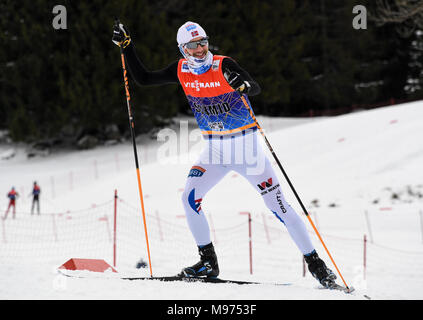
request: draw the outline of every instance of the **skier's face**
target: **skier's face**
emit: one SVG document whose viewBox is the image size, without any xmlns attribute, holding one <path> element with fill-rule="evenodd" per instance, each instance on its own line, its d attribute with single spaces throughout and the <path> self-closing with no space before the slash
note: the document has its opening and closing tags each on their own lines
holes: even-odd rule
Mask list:
<svg viewBox="0 0 423 320">
<path fill-rule="evenodd" d="M 184 48 L 185 52 L 194 57 L 194 58 L 203 59 L 206 55 L 208 51 L 208 43 L 205 45 L 203 46 L 200 44 L 198 42 L 196 48 L 192 49 L 190 49 L 185 46 Z M 190 41 L 190 43 L 194 43 L 203 39 L 203 37 L 197 37 Z"/>
</svg>

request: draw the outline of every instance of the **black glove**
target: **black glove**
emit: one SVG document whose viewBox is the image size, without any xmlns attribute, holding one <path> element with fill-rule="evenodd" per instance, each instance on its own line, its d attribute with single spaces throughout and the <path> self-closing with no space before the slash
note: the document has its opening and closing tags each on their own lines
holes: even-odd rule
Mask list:
<svg viewBox="0 0 423 320">
<path fill-rule="evenodd" d="M 124 25 L 120 23 L 119 25 L 115 25 L 114 24 L 112 41 L 117 45 L 120 47 L 125 48 L 130 44 L 131 40 L 128 30 L 124 27 Z"/>
<path fill-rule="evenodd" d="M 240 74 L 239 74 L 236 72 L 230 72 L 228 75 L 226 72 L 226 78 L 229 84 L 234 90 L 244 93 L 246 93 L 246 92 L 250 86 L 249 85 L 247 81 L 244 81 Z"/>
</svg>

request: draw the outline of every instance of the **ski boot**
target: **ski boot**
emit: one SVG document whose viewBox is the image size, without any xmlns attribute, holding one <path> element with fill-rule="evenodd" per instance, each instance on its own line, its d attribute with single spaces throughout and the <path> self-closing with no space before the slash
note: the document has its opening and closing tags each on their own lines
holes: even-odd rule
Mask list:
<svg viewBox="0 0 423 320">
<path fill-rule="evenodd" d="M 211 243 L 200 248 L 199 246 L 200 261 L 192 266 L 184 268 L 179 275 L 183 277 L 217 277 L 219 274 L 219 269 L 218 264 L 217 257 L 215 253 L 213 244 Z"/>
<path fill-rule="evenodd" d="M 320 258 L 314 249 L 310 254 L 303 256 L 308 265 L 308 268 L 313 277 L 319 281 L 321 285 L 322 285 L 326 288 L 330 288 L 337 284 L 335 283 L 336 275 L 325 265 L 324 261 L 320 259 Z"/>
</svg>

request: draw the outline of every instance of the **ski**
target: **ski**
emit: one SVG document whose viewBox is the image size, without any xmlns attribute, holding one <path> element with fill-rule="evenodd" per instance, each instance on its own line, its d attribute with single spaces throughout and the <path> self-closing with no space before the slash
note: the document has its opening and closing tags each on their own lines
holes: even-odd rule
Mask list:
<svg viewBox="0 0 423 320">
<path fill-rule="evenodd" d="M 291 283 L 273 283 L 248 281 L 238 280 L 233 280 L 217 278 L 197 277 L 188 277 L 177 275 L 173 276 L 159 276 L 127 277 L 112 277 L 108 278 L 100 277 L 95 277 L 99 279 L 117 279 L 133 281 L 142 280 L 152 280 L 166 282 L 178 281 L 189 282 L 213 283 L 220 284 L 224 283 L 229 284 L 248 285 L 246 284 L 255 285 L 267 285 L 288 286 L 293 284 Z M 93 278 L 93 277 L 79 274 L 72 274 L 61 271 L 63 270 L 58 270 L 59 273 L 67 277 L 80 278 Z"/>
<path fill-rule="evenodd" d="M 276 283 L 256 282 L 252 281 L 234 280 L 206 277 L 189 277 L 179 276 L 168 276 L 146 277 L 124 277 L 119 279 L 128 280 L 153 280 L 167 282 L 175 281 L 192 282 L 213 283 L 220 284 L 224 283 L 228 284 L 249 285 L 269 285 L 288 286 L 292 283 Z"/>
<path fill-rule="evenodd" d="M 355 289 L 352 287 L 347 288 L 336 283 L 332 284 L 329 288 L 326 289 L 333 290 L 338 290 L 346 293 L 350 293 L 354 291 Z"/>
<path fill-rule="evenodd" d="M 347 287 L 349 288 L 340 285 L 336 283 L 335 283 L 328 287 L 323 287 L 323 286 L 318 289 L 335 290 L 341 291 L 347 294 L 351 294 L 356 291 L 354 287 Z M 363 294 L 363 297 L 368 300 L 369 300 L 373 299 L 369 296 L 365 294 Z"/>
<path fill-rule="evenodd" d="M 320 287 L 320 289 L 335 290 L 341 291 L 345 293 L 349 294 L 355 291 L 356 290 L 352 287 L 347 288 L 336 283 L 334 283 L 329 286 L 330 287 L 323 287 L 325 286 Z"/>
</svg>

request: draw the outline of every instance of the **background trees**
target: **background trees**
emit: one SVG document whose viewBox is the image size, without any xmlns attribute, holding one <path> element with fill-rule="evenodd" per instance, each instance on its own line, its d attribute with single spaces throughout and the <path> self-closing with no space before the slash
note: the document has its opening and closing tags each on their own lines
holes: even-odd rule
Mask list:
<svg viewBox="0 0 423 320">
<path fill-rule="evenodd" d="M 115 15 L 128 27 L 140 57 L 149 69 L 160 69 L 180 57 L 176 44 L 176 32 L 179 26 L 188 20 L 200 23 L 209 35 L 213 53 L 231 56 L 259 82 L 262 88 L 262 94 L 251 99 L 257 114 L 280 116 L 306 116 L 312 109 L 314 114 L 332 114 L 339 108 L 380 103 L 392 99 L 422 99 L 421 78 L 423 31 L 419 30 L 421 13 L 410 14 L 402 20 L 388 20 L 397 12 L 407 12 L 404 7 L 386 6 L 384 1 L 326 0 L 301 1 L 297 0 L 244 0 L 204 2 L 183 0 L 61 1 L 67 9 L 68 30 L 55 30 L 52 26 L 52 10 L 57 1 L 40 0 L 19 3 L 11 0 L 4 0 L 0 4 L 0 129 L 6 129 L 14 140 L 28 142 L 47 138 L 74 141 L 83 134 L 89 133 L 106 140 L 110 125 L 117 125 L 121 134 L 127 133 L 127 118 L 120 63 L 119 51 L 110 40 Z M 148 131 L 178 114 L 190 112 L 181 88 L 177 84 L 158 87 L 138 87 L 131 81 L 130 86 L 138 133 Z M 352 26 L 352 8 L 358 4 L 365 5 L 369 13 L 367 30 L 355 30 Z M 411 26 L 411 32 L 401 32 Z"/>
</svg>

